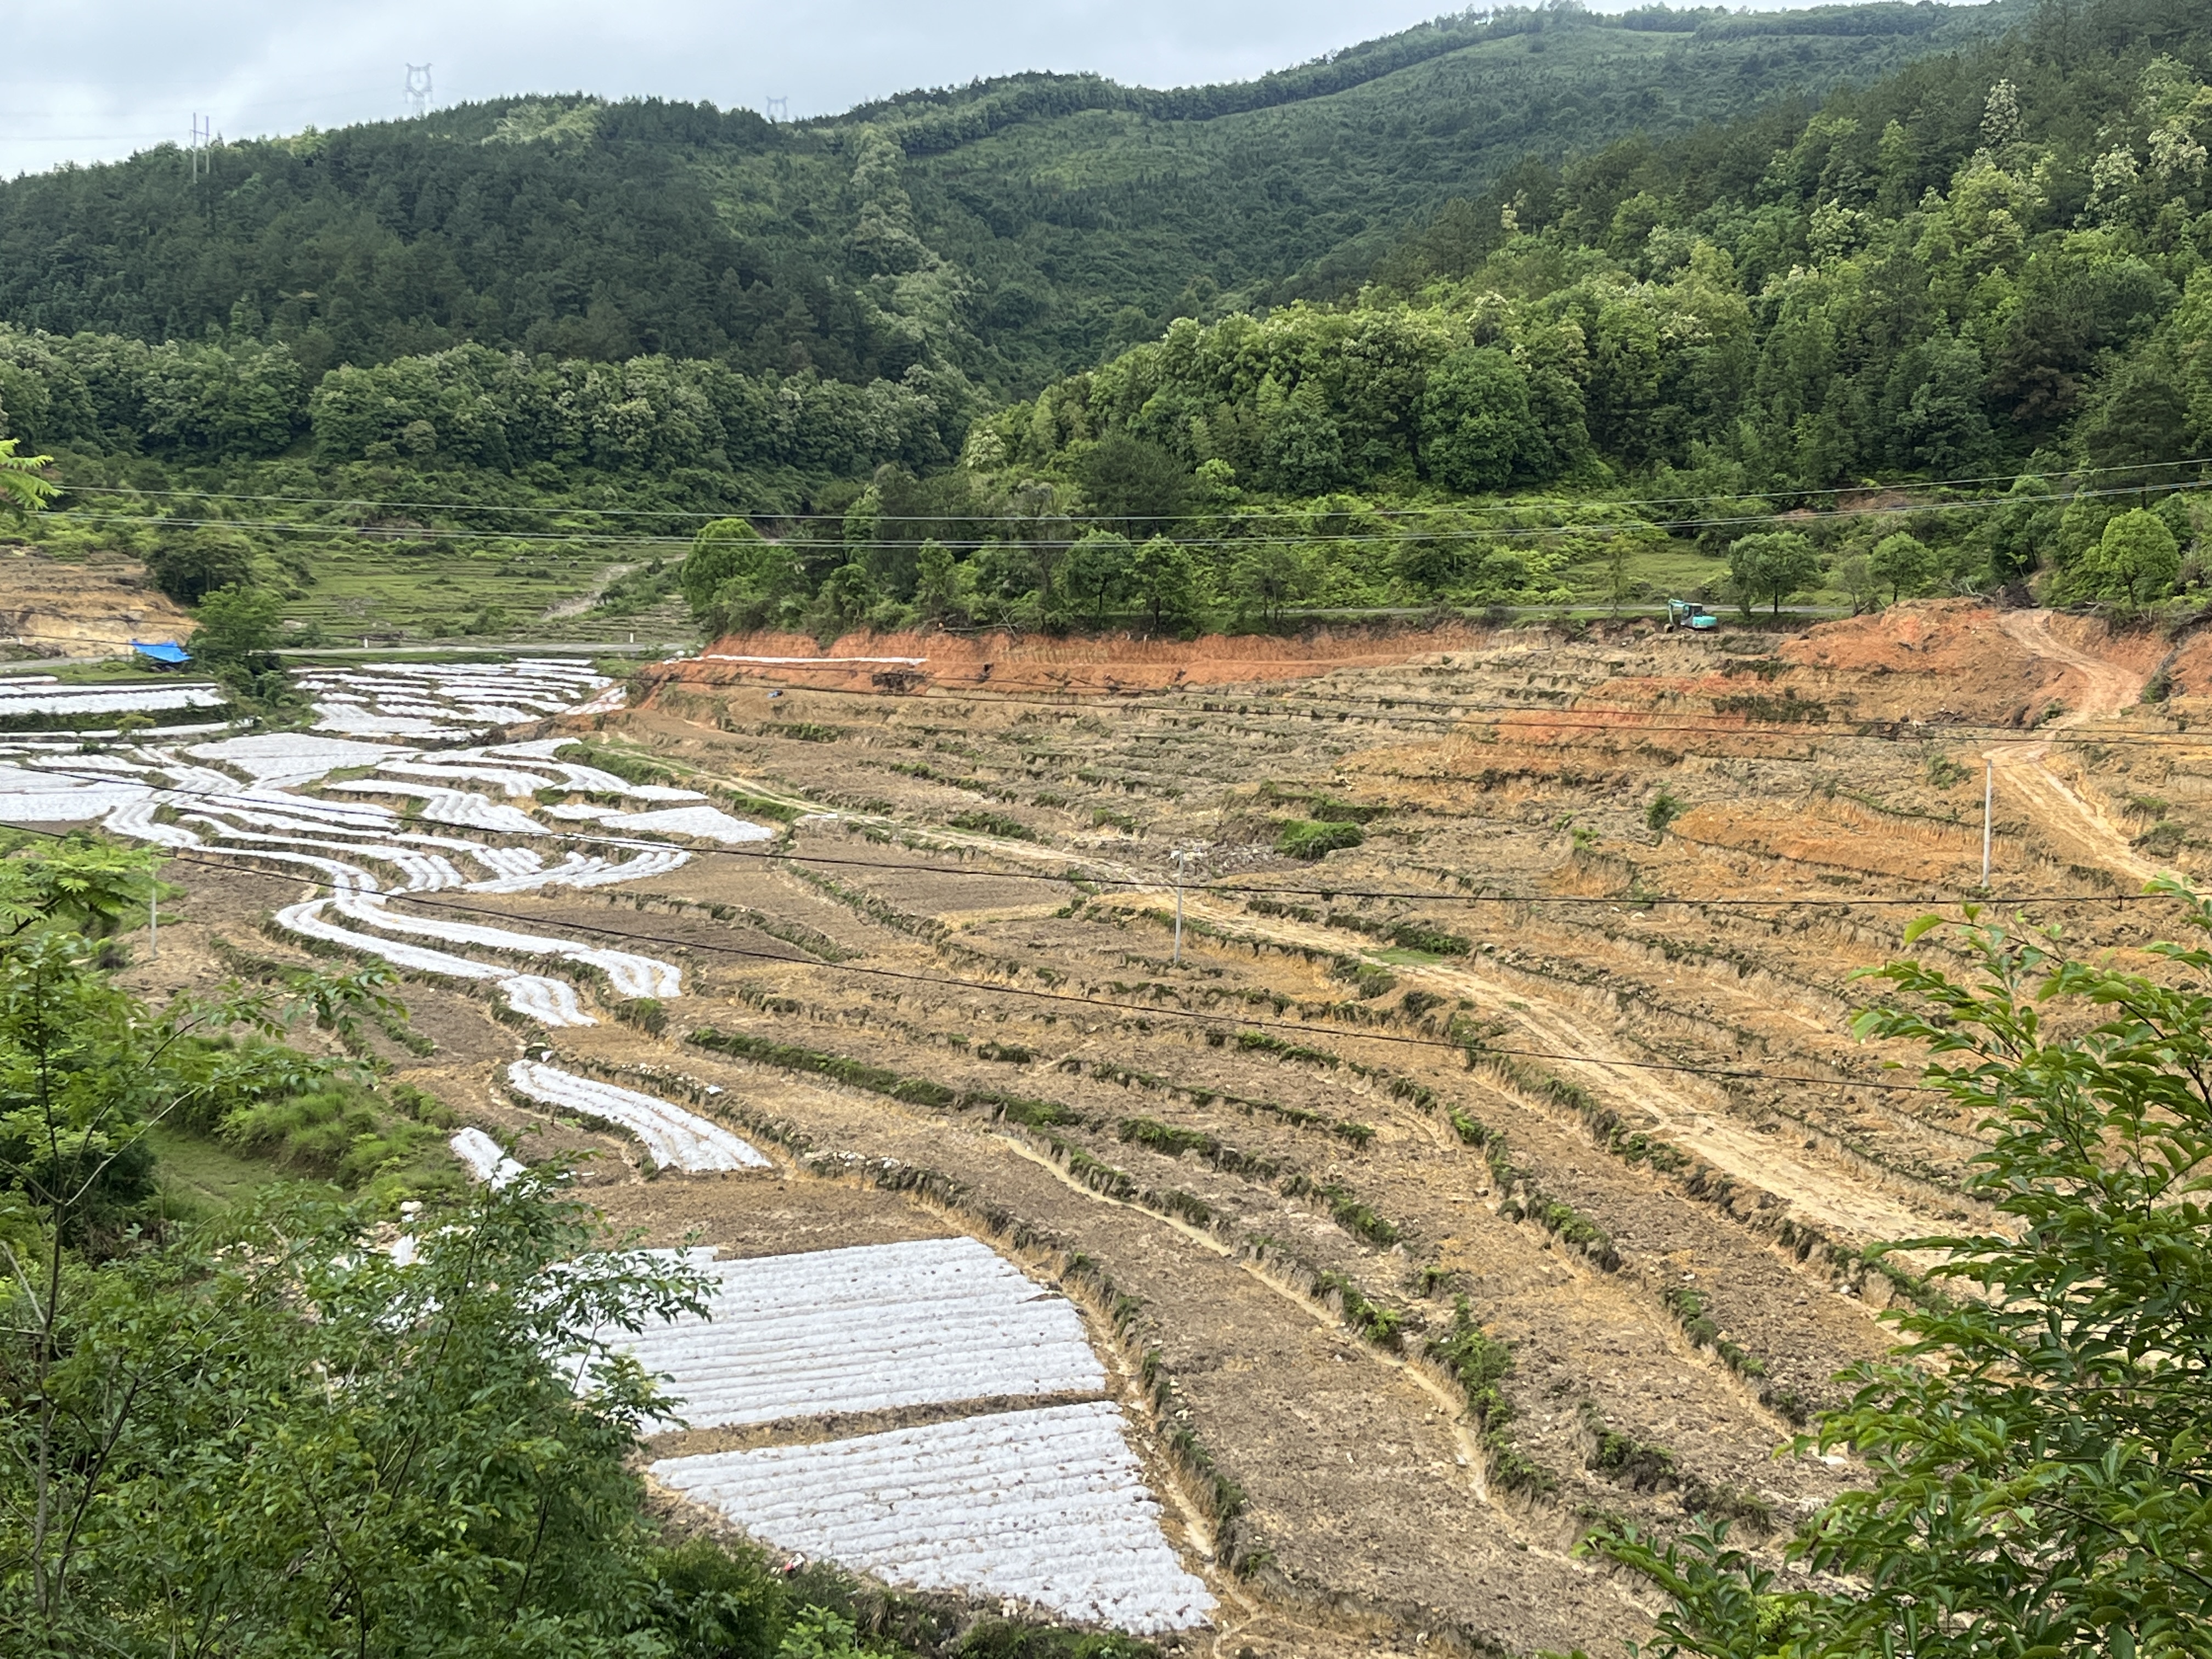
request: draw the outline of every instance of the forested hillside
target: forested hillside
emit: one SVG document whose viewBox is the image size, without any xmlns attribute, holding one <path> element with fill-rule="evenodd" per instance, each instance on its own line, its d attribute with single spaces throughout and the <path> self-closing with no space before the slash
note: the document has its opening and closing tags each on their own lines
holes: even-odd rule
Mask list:
<svg viewBox="0 0 2212 1659">
<path fill-rule="evenodd" d="M 68 495 L 46 538 L 137 547 L 180 598 L 278 567 L 293 600 L 318 580 L 316 551 L 391 532 L 496 561 L 672 557 L 707 516 L 743 513 L 785 550 L 693 599 L 708 625 L 771 619 L 827 631 L 858 622 L 1272 623 L 1299 608 L 1554 602 L 1670 590 L 1746 601 L 1991 587 L 2062 565 L 2057 592 L 2142 602 L 2197 581 L 2197 510 L 2174 468 L 2212 443 L 2212 220 L 2206 216 L 2212 32 L 2188 0 L 2052 1 L 2003 36 L 1971 40 L 2006 14 L 1886 5 L 1790 14 L 1516 12 L 1443 21 L 1248 86 L 1160 94 L 1038 76 L 891 100 L 835 121 L 787 128 L 703 109 L 536 100 L 222 152 L 216 183 L 195 195 L 162 155 L 0 188 L 0 410 L 10 434 L 58 455 Z M 1896 58 L 1903 68 L 1812 105 L 1769 94 Z M 1839 493 L 1876 478 L 1928 485 L 1874 512 Z M 671 591 L 654 568 L 622 602 L 646 605 Z M 2023 476 L 2002 501 L 1980 500 L 1982 475 Z"/>
<path fill-rule="evenodd" d="M 1929 481 L 1905 578 L 1887 587 L 2002 586 L 2055 561 L 2062 593 L 2141 601 L 2204 574 L 2180 559 L 2202 518 L 2195 497 L 2152 495 L 2196 473 L 2212 440 L 2212 253 L 2204 140 L 2212 135 L 2212 26 L 2200 7 L 2121 0 L 2081 10 L 2052 6 L 2016 37 L 1976 54 L 1929 58 L 1865 91 L 1838 93 L 1809 121 L 1771 114 L 1660 143 L 1638 137 L 1557 168 L 1531 161 L 1473 202 L 1455 202 L 1387 258 L 1357 303 L 1177 322 L 1164 336 L 981 422 L 967 441 L 970 467 L 988 476 L 1058 475 L 1103 503 L 1163 516 L 1194 500 L 1214 505 L 1213 540 L 1275 536 L 1279 581 L 1263 580 L 1245 547 L 1247 600 L 1276 586 L 1340 603 L 1544 598 L 1603 522 L 1587 499 L 1629 486 L 1644 522 L 1717 550 L 1745 538 L 1790 542 L 1784 592 L 1812 587 L 1823 551 L 1841 564 L 1903 526 L 1896 516 L 1838 512 L 1838 490 L 1873 478 Z M 2160 529 L 2140 557 L 2107 548 L 2107 520 L 2155 504 Z M 1978 478 L 2026 471 L 2002 503 L 1976 501 Z M 1462 509 L 1464 497 L 1514 491 L 1510 507 Z M 1781 531 L 1764 521 L 1778 508 L 1812 511 Z"/>
<path fill-rule="evenodd" d="M 1250 83 L 1157 94 L 1088 76 L 1033 75 L 896 99 L 823 121 L 773 127 L 749 112 L 648 101 L 522 98 L 445 110 L 422 119 L 217 146 L 210 179 L 189 185 L 183 155 L 165 146 L 118 166 L 62 170 L 0 185 L 0 321 L 58 334 L 110 333 L 149 343 L 223 336 L 287 349 L 309 386 L 336 363 L 370 363 L 468 343 L 610 362 L 643 354 L 723 360 L 739 370 L 890 381 L 936 353 L 999 395 L 1024 392 L 1162 328 L 1177 310 L 1276 300 L 1354 278 L 1415 219 L 1532 151 L 1554 157 L 1630 131 L 1668 131 L 1858 79 L 1987 34 L 2027 9 L 2014 0 L 1980 8 L 1886 3 L 1755 16 L 1661 8 L 1600 19 L 1572 4 L 1451 17 Z"/>
</svg>

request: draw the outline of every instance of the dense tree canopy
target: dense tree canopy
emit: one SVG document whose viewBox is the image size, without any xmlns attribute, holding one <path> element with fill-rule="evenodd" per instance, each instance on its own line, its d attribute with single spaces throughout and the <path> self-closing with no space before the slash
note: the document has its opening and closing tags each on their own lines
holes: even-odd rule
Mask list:
<svg viewBox="0 0 2212 1659">
<path fill-rule="evenodd" d="M 88 298 L 32 253 L 0 283 L 62 283 L 0 326 L 0 428 L 57 458 L 66 524 L 145 554 L 168 592 L 187 600 L 282 569 L 310 584 L 314 538 L 392 533 L 514 556 L 573 532 L 580 558 L 630 532 L 687 540 L 708 520 L 744 515 L 785 551 L 744 585 L 693 576 L 693 610 L 709 624 L 945 622 L 1045 626 L 1279 618 L 1297 607 L 1555 603 L 1602 568 L 1616 604 L 1635 597 L 1623 551 L 1668 534 L 1716 561 L 1694 596 L 1743 599 L 1719 562 L 1784 513 L 1853 596 L 1988 589 L 2050 572 L 2056 595 L 2142 605 L 2205 579 L 2198 510 L 2172 494 L 2212 445 L 2211 30 L 2186 0 L 2053 1 L 2006 37 L 1964 42 L 1940 8 L 1856 8 L 1762 17 L 1647 11 L 1601 23 L 1567 9 L 1444 21 L 1261 86 L 1150 98 L 1079 78 L 1032 77 L 890 102 L 850 120 L 770 130 L 736 115 L 566 100 L 500 105 L 271 147 L 262 183 L 199 221 L 146 205 L 148 236 L 215 261 L 320 248 L 321 218 L 376 184 L 379 236 L 520 285 L 371 322 L 405 283 L 355 292 L 313 270 L 184 329 L 121 311 L 143 272 Z M 1508 167 L 1486 114 L 1480 164 L 1414 130 L 1430 100 L 1478 98 L 1480 64 L 1563 117 L 1559 71 L 1606 72 L 1625 88 L 1655 42 L 1686 90 L 1618 143 L 1580 154 L 1563 138 Z M 860 329 L 834 352 L 718 321 L 683 261 L 631 269 L 655 214 L 720 258 L 798 235 Z M 1149 157 L 1207 157 L 1206 237 L 1262 217 L 1249 242 L 1287 272 L 1329 235 L 1364 252 L 1330 284 L 1206 272 L 1196 243 L 1146 239 L 1192 182 L 1178 161 L 1106 214 L 1093 188 L 1001 198 L 1009 167 L 1115 171 L 1134 133 Z M 1729 52 L 1792 42 L 1885 41 L 1913 60 L 1863 88 L 1682 130 Z M 1423 185 L 1468 190 L 1393 247 L 1373 220 L 1328 225 L 1312 194 L 1398 164 Z M 84 182 L 143 183 L 127 167 L 0 186 L 0 225 L 123 224 Z M 1074 329 L 1004 263 L 1019 254 L 1096 293 L 1152 294 L 1109 327 Z M 1139 550 L 1164 536 L 1188 553 L 1188 599 L 1155 607 L 1133 586 Z M 526 235 L 482 185 L 495 175 L 526 216 L 575 184 L 568 229 Z M 2106 521 L 2130 509 L 2154 513 L 2176 544 L 2171 558 L 2129 532 L 2105 558 Z M 1928 513 L 1846 501 L 1870 478 L 1904 483 Z M 1092 530 L 1129 541 L 1125 572 L 1072 550 Z M 179 484 L 253 499 L 189 510 L 157 493 Z M 1916 568 L 1872 556 L 1896 532 L 1927 550 Z M 541 270 L 556 258 L 600 262 L 590 283 Z M 678 276 L 704 311 L 664 313 Z M 1290 187 L 1282 157 L 1327 155 Z"/>
<path fill-rule="evenodd" d="M 1062 383 L 994 422 L 1010 457 L 1038 461 L 1126 429 L 1196 463 L 1222 458 L 1242 482 L 1292 495 L 1426 483 L 1462 492 L 1550 479 L 1596 483 L 1656 469 L 1729 474 L 1757 490 L 1817 489 L 1875 473 L 1955 479 L 2015 465 L 2039 452 L 2093 468 L 2174 464 L 2212 448 L 2212 225 L 2205 155 L 2212 133 L 2212 27 L 2171 0 L 2106 0 L 2086 13 L 2051 10 L 2017 35 L 1973 55 L 1930 60 L 1788 126 L 1765 117 L 1661 144 L 1640 137 L 1556 169 L 1532 161 L 1406 243 L 1356 304 L 1174 324 L 1164 338 Z"/>
<path fill-rule="evenodd" d="M 1599 17 L 1571 3 L 1449 16 L 1250 82 L 1154 93 L 1083 75 L 1024 75 L 890 99 L 824 120 L 772 125 L 750 112 L 648 99 L 516 98 L 459 106 L 413 120 L 216 144 L 210 177 L 192 184 L 183 154 L 165 144 L 119 165 L 66 169 L 0 185 L 0 320 L 56 334 L 198 343 L 210 331 L 287 349 L 274 378 L 476 345 L 607 363 L 641 356 L 717 360 L 744 373 L 897 384 L 913 365 L 942 356 L 1000 395 L 1021 392 L 1154 332 L 1177 313 L 1335 291 L 1417 218 L 1534 149 L 1554 155 L 1639 131 L 1674 131 L 1859 79 L 1990 34 L 2026 8 L 2011 0 L 1995 7 L 1880 4 L 1743 16 L 1710 8 Z"/>
</svg>

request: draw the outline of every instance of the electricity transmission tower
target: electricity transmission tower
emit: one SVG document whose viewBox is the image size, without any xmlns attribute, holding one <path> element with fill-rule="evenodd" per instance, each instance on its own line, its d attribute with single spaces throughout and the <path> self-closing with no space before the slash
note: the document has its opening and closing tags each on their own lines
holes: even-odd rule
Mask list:
<svg viewBox="0 0 2212 1659">
<path fill-rule="evenodd" d="M 204 118 L 196 113 L 191 116 L 191 135 L 188 152 L 191 180 L 196 184 L 211 171 L 211 158 L 209 149 L 212 136 L 211 117 Z"/>
<path fill-rule="evenodd" d="M 432 98 L 432 64 L 416 65 L 410 63 L 407 64 L 404 93 L 409 115 L 419 117 L 428 113 Z"/>
<path fill-rule="evenodd" d="M 773 123 L 788 120 L 788 96 L 781 97 L 768 97 L 765 100 L 767 118 Z"/>
</svg>

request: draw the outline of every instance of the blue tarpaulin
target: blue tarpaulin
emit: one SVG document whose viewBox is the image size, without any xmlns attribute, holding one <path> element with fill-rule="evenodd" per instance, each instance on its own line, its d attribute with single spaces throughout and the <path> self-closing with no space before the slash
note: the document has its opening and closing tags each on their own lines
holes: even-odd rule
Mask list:
<svg viewBox="0 0 2212 1659">
<path fill-rule="evenodd" d="M 134 640 L 131 642 L 133 652 L 162 665 L 182 665 L 191 662 L 191 655 L 177 642 L 143 642 Z"/>
</svg>

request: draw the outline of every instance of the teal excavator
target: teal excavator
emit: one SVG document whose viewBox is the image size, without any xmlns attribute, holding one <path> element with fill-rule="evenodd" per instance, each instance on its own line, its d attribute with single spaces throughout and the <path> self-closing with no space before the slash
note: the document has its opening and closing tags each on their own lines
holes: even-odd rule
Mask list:
<svg viewBox="0 0 2212 1659">
<path fill-rule="evenodd" d="M 1718 627 L 1718 619 L 1705 604 L 1670 599 L 1668 602 L 1668 626 L 1672 629 L 1686 629 L 1699 631 L 1711 630 Z"/>
</svg>

